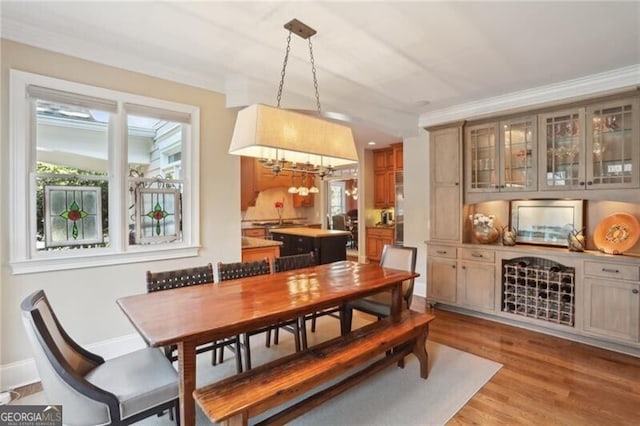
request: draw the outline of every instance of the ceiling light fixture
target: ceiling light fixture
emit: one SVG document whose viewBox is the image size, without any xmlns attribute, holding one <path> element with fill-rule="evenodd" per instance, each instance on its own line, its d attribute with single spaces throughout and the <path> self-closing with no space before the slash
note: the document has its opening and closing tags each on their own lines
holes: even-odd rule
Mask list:
<svg viewBox="0 0 640 426">
<path fill-rule="evenodd" d="M 276 108 L 260 104 L 251 105 L 238 112 L 230 147 L 229 154 L 259 158 L 263 165 L 277 175 L 284 171 L 293 173 L 300 172 L 315 174 L 321 178 L 332 175 L 336 167 L 356 163 L 358 159 L 351 128 L 333 122 L 281 108 L 280 104 L 289 53 L 292 32 L 304 39 L 308 39 L 318 116 L 321 111 L 315 65 L 311 40 L 316 31 L 295 18 L 283 26 L 289 31 L 277 97 L 277 104 Z"/>
</svg>

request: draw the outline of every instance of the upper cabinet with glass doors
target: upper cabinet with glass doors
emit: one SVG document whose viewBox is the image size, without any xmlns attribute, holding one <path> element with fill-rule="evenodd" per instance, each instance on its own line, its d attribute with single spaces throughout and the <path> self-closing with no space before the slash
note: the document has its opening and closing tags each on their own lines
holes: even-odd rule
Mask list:
<svg viewBox="0 0 640 426">
<path fill-rule="evenodd" d="M 539 182 L 541 190 L 566 190 L 636 188 L 639 186 L 640 149 L 638 142 L 638 98 L 609 102 L 586 107 L 539 115 L 539 127 L 541 131 L 540 175 Z"/>
<path fill-rule="evenodd" d="M 536 121 L 534 116 L 504 121 L 471 126 L 466 129 L 465 147 L 466 163 L 466 188 L 467 193 L 482 192 L 502 192 L 533 191 L 537 188 L 536 133 Z"/>
</svg>

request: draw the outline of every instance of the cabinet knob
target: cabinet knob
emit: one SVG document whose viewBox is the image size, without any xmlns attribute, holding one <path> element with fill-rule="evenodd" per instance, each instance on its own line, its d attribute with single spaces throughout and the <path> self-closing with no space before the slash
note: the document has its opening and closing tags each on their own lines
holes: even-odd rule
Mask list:
<svg viewBox="0 0 640 426">
<path fill-rule="evenodd" d="M 632 292 L 634 294 L 638 294 L 639 292 L 639 290 L 637 289 L 633 289 Z"/>
<path fill-rule="evenodd" d="M 579 182 L 579 185 L 585 185 L 585 183 L 586 182 L 583 181 Z"/>
<path fill-rule="evenodd" d="M 462 269 L 465 270 L 466 270 L 466 266 L 462 266 Z"/>
<path fill-rule="evenodd" d="M 587 184 L 587 185 L 591 185 L 594 183 L 592 181 L 588 181 Z"/>
<path fill-rule="evenodd" d="M 455 182 L 455 186 L 459 186 L 459 182 Z"/>
<path fill-rule="evenodd" d="M 455 269 L 456 267 L 456 265 L 452 265 L 452 268 Z"/>
</svg>

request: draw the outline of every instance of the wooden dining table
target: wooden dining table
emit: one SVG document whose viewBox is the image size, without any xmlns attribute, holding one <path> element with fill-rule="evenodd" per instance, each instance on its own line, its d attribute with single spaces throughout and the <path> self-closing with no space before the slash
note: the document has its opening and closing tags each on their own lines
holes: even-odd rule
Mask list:
<svg viewBox="0 0 640 426">
<path fill-rule="evenodd" d="M 417 277 L 417 273 L 387 268 L 374 263 L 362 264 L 349 261 L 342 261 L 296 270 L 226 281 L 217 284 L 193 286 L 120 298 L 117 303 L 148 345 L 156 348 L 173 344 L 178 346 L 178 360 L 180 413 L 182 425 L 190 426 L 195 424 L 195 404 L 193 395 L 196 385 L 196 349 L 198 345 L 230 337 L 329 308 L 342 305 L 348 301 L 386 290 L 392 290 L 392 317 L 399 319 L 402 306 L 402 281 Z"/>
</svg>

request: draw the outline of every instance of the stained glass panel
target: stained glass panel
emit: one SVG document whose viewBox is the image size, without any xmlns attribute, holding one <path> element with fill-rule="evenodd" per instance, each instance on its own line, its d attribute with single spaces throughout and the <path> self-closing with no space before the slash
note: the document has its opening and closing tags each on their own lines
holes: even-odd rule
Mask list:
<svg viewBox="0 0 640 426">
<path fill-rule="evenodd" d="M 103 242 L 102 223 L 101 190 L 100 186 L 44 186 L 45 202 L 44 224 L 45 232 L 45 247 L 77 246 L 91 244 L 98 244 Z"/>
<path fill-rule="evenodd" d="M 175 188 L 149 188 L 137 187 L 136 192 L 136 229 L 135 242 L 138 244 L 145 244 L 172 241 L 177 241 L 180 237 L 180 190 Z"/>
</svg>

